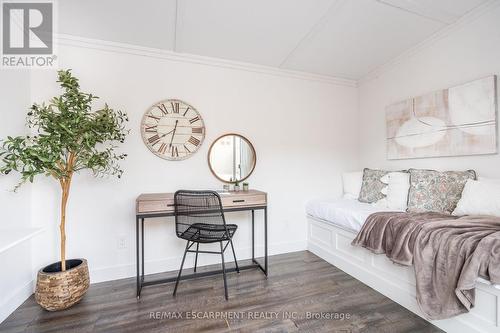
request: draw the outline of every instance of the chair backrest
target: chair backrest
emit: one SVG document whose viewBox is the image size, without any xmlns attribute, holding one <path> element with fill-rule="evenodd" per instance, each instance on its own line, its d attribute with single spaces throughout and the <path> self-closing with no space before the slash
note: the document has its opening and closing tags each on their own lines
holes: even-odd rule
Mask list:
<svg viewBox="0 0 500 333">
<path fill-rule="evenodd" d="M 221 200 L 219 194 L 214 191 L 200 191 L 180 190 L 174 193 L 174 200 L 176 228 L 176 233 L 179 238 L 193 223 L 200 223 L 220 226 L 227 230 Z"/>
</svg>

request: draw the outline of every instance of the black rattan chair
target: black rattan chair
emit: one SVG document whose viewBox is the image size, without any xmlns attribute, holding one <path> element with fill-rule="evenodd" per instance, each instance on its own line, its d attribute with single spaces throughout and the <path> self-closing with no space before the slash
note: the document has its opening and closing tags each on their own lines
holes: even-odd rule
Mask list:
<svg viewBox="0 0 500 333">
<path fill-rule="evenodd" d="M 177 237 L 187 240 L 187 244 L 179 271 L 173 294 L 175 297 L 187 252 L 196 253 L 195 259 L 194 272 L 196 272 L 197 265 L 198 253 L 203 253 L 220 254 L 222 261 L 222 271 L 224 280 L 225 298 L 228 299 L 228 295 L 226 273 L 224 257 L 224 252 L 229 244 L 231 245 L 237 272 L 239 272 L 239 269 L 232 240 L 232 238 L 237 229 L 237 225 L 226 223 L 219 194 L 214 191 L 195 191 L 179 190 L 174 195 L 176 230 Z M 199 243 L 215 243 L 220 242 L 220 252 L 199 250 Z M 196 250 L 191 250 L 191 248 L 196 242 Z M 227 242 L 224 247 L 225 240 Z"/>
</svg>

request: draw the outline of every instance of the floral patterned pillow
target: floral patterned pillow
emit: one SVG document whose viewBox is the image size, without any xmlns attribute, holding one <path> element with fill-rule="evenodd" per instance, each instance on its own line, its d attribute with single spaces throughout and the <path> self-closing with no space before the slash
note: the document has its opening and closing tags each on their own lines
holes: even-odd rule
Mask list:
<svg viewBox="0 0 500 333">
<path fill-rule="evenodd" d="M 366 203 L 373 203 L 379 201 L 387 196 L 380 191 L 388 184 L 383 183 L 381 180 L 382 177 L 389 173 L 389 171 L 383 170 L 376 170 L 365 168 L 363 171 L 363 176 L 362 185 L 358 201 Z"/>
<path fill-rule="evenodd" d="M 476 179 L 476 174 L 474 170 L 460 171 L 450 171 L 442 172 L 431 170 L 410 169 L 410 187 L 408 199 L 408 212 L 430 212 L 452 213 L 461 197 L 464 186 L 468 179 Z"/>
</svg>

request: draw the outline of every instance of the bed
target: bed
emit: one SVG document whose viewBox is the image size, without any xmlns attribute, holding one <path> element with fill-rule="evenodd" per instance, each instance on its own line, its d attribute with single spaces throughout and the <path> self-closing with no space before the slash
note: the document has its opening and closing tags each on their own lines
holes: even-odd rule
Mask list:
<svg viewBox="0 0 500 333">
<path fill-rule="evenodd" d="M 383 255 L 376 255 L 364 249 L 351 246 L 351 243 L 369 215 L 373 213 L 386 210 L 372 204 L 362 203 L 354 199 L 341 198 L 334 200 L 317 199 L 309 201 L 306 205 L 306 213 L 309 224 L 308 231 L 308 248 L 312 252 L 405 307 L 424 318 L 415 300 L 415 280 L 413 267 L 407 267 L 394 264 Z M 471 312 L 448 319 L 432 321 L 433 324 L 448 332 L 500 332 L 500 286 L 491 285 L 487 280 L 479 279 L 476 288 L 476 305 Z"/>
</svg>

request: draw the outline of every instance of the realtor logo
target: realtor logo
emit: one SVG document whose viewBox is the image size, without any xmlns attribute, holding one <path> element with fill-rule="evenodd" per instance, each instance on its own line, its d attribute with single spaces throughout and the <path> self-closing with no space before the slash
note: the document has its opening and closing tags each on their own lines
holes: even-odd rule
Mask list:
<svg viewBox="0 0 500 333">
<path fill-rule="evenodd" d="M 56 58 L 53 52 L 53 29 L 54 25 L 53 6 L 52 1 L 34 2 L 3 1 L 2 6 L 2 67 L 53 67 Z"/>
</svg>

